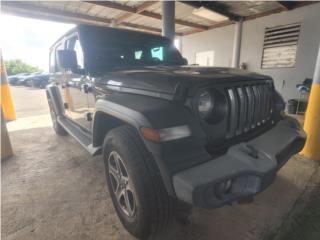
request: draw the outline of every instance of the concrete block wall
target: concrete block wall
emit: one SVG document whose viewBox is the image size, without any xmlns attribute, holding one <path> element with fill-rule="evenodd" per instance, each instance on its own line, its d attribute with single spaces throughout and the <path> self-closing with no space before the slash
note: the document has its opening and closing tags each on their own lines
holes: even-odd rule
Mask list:
<svg viewBox="0 0 320 240">
<path fill-rule="evenodd" d="M 248 65 L 248 71 L 253 71 L 272 76 L 275 81 L 275 85 L 277 89 L 283 96 L 287 100 L 293 98 L 297 98 L 298 94 L 296 90 L 296 84 L 300 83 L 306 78 L 312 78 L 314 70 L 320 38 L 320 3 L 310 5 L 290 11 L 274 14 L 264 17 L 244 22 L 242 36 L 240 64 L 244 62 Z M 301 22 L 301 29 L 298 43 L 298 47 L 295 67 L 291 68 L 261 69 L 261 63 L 263 48 L 264 32 L 266 27 L 272 27 L 294 23 Z M 224 27 L 186 36 L 181 37 L 182 55 L 187 58 L 190 64 L 195 63 L 195 56 L 197 52 L 215 50 L 215 66 L 231 67 L 234 32 L 234 25 Z"/>
</svg>

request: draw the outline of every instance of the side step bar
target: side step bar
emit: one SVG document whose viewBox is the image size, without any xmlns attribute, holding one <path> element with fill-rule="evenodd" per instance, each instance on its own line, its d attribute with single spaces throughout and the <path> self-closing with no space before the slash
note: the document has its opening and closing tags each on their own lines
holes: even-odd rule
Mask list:
<svg viewBox="0 0 320 240">
<path fill-rule="evenodd" d="M 92 135 L 83 130 L 82 128 L 65 117 L 61 116 L 59 116 L 57 120 L 67 132 L 79 142 L 89 153 L 93 156 L 97 155 L 101 153 L 101 147 L 93 147 L 92 144 Z"/>
</svg>

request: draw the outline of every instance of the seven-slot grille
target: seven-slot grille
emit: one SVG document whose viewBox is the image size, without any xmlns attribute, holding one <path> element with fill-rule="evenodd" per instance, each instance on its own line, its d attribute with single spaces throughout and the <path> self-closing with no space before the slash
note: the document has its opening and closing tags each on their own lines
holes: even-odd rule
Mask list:
<svg viewBox="0 0 320 240">
<path fill-rule="evenodd" d="M 261 84 L 251 84 L 239 86 L 234 86 L 226 89 L 229 107 L 228 127 L 228 131 L 226 137 L 229 138 L 236 136 L 255 128 L 267 122 L 270 118 L 272 110 L 272 99 L 273 87 L 272 82 L 265 82 Z"/>
</svg>

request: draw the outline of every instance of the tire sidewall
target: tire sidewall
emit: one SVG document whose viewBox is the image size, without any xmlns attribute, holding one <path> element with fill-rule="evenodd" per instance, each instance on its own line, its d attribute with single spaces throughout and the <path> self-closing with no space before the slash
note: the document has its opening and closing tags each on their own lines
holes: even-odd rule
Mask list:
<svg viewBox="0 0 320 240">
<path fill-rule="evenodd" d="M 52 104 L 52 100 L 50 99 L 48 99 L 50 114 L 52 121 L 54 129 L 57 130 L 57 116 L 53 108 Z"/>
<path fill-rule="evenodd" d="M 58 135 L 64 136 L 68 134 L 67 133 L 65 129 L 58 123 L 57 119 L 57 115 L 54 110 L 52 103 L 52 101 L 49 97 L 48 99 L 48 103 L 51 117 L 53 125 L 53 127 L 55 131 Z"/>
<path fill-rule="evenodd" d="M 120 220 L 127 230 L 136 237 L 141 238 L 148 235 L 151 229 L 150 224 L 152 213 L 152 208 L 146 196 L 147 195 L 152 198 L 150 189 L 146 186 L 145 181 L 148 181 L 144 175 L 144 177 L 140 175 L 141 171 L 141 167 L 145 167 L 141 161 L 140 164 L 137 160 L 139 154 L 133 152 L 124 144 L 123 140 L 119 135 L 111 134 L 111 136 L 107 137 L 104 143 L 103 150 L 103 157 L 105 165 L 106 177 L 110 195 L 112 199 L 113 203 Z M 124 214 L 118 203 L 118 202 L 113 192 L 109 176 L 108 167 L 108 160 L 109 156 L 112 151 L 116 151 L 120 156 L 125 166 L 134 187 L 134 194 L 136 206 L 136 210 L 134 216 L 131 218 Z M 141 155 L 140 159 L 144 158 Z"/>
</svg>

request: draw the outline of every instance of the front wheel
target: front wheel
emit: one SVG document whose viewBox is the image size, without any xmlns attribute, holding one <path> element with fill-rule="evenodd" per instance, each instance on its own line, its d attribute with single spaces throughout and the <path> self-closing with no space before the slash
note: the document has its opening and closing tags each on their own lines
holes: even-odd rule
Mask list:
<svg viewBox="0 0 320 240">
<path fill-rule="evenodd" d="M 161 179 L 159 171 L 152 157 L 146 149 L 140 137 L 134 128 L 127 126 L 121 126 L 110 131 L 105 138 L 103 146 L 103 156 L 105 165 L 108 188 L 116 211 L 124 227 L 133 235 L 139 239 L 167 239 L 162 237 L 168 233 L 168 225 L 172 222 L 174 215 L 174 200 L 168 194 Z"/>
</svg>

